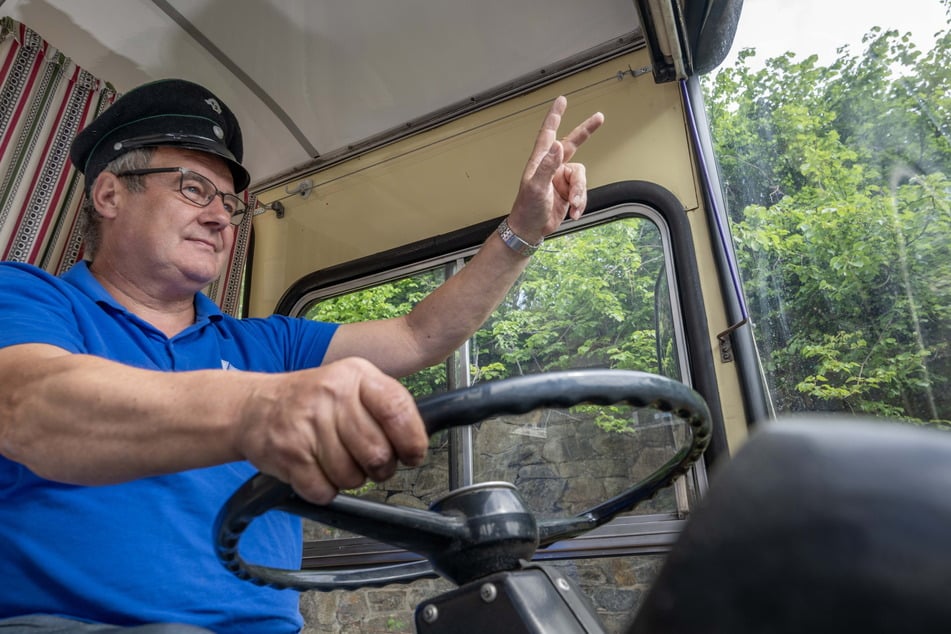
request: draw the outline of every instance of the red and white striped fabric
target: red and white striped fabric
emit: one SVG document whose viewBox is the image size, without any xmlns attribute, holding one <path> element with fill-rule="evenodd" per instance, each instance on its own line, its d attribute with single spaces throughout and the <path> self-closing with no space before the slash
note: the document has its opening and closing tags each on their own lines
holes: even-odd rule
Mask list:
<svg viewBox="0 0 951 634">
<path fill-rule="evenodd" d="M 82 257 L 82 239 L 77 227 L 77 213 L 83 197 L 83 178 L 68 159 L 69 144 L 78 132 L 119 96 L 111 85 L 93 76 L 26 26 L 7 16 L 0 19 L 0 259 L 31 263 L 55 274 L 62 273 Z M 227 313 L 236 315 L 240 312 L 243 273 L 251 230 L 250 219 L 239 228 L 229 267 L 222 276 L 205 291 Z M 248 205 L 252 210 L 255 202 L 252 196 Z"/>
</svg>

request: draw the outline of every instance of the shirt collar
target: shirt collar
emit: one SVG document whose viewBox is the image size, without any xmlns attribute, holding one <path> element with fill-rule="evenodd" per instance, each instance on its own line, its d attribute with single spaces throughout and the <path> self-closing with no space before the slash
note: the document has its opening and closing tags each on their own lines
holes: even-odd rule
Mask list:
<svg viewBox="0 0 951 634">
<path fill-rule="evenodd" d="M 92 274 L 87 261 L 80 261 L 70 268 L 66 273 L 62 275 L 62 279 L 78 289 L 97 303 L 109 306 L 115 310 L 125 313 L 129 312 L 111 296 Z M 202 293 L 197 293 L 195 297 L 195 326 L 211 321 L 218 321 L 223 318 L 223 314 L 215 302 Z"/>
</svg>

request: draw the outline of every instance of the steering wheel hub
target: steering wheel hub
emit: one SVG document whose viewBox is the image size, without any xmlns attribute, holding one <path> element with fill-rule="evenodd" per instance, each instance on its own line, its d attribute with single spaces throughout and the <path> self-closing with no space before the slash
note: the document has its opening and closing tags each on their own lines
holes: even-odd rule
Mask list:
<svg viewBox="0 0 951 634">
<path fill-rule="evenodd" d="M 506 482 L 486 482 L 454 490 L 431 504 L 430 510 L 450 517 L 461 517 L 466 530 L 460 531 L 460 537 L 443 550 L 429 555 L 434 569 L 443 576 L 460 585 L 498 571 L 513 570 L 519 566 L 520 560 L 529 561 L 534 554 L 539 541 L 537 524 L 533 514 L 528 510 L 516 487 Z"/>
</svg>

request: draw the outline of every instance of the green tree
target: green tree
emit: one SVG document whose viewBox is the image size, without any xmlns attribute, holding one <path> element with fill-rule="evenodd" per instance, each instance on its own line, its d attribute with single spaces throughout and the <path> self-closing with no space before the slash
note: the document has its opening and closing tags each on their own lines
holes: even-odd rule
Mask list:
<svg viewBox="0 0 951 634">
<path fill-rule="evenodd" d="M 932 51 L 921 53 L 906 35 L 875 28 L 866 35 L 860 56 L 841 48 L 836 62 L 823 68 L 814 56 L 798 61 L 792 53 L 768 60 L 758 71 L 752 67 L 755 51 L 743 50 L 735 67 L 723 70 L 705 85 L 713 133 L 751 315 L 774 397 L 780 410 L 842 410 L 938 422 L 951 419 L 949 340 L 951 333 L 951 262 L 947 238 L 951 223 L 951 146 L 947 123 L 951 114 L 951 36 L 945 28 Z"/>
<path fill-rule="evenodd" d="M 652 222 L 638 218 L 613 222 L 560 237 L 535 255 L 532 262 L 498 309 L 474 337 L 473 372 L 478 381 L 514 375 L 582 367 L 618 368 L 657 371 L 658 361 L 654 308 L 655 286 L 664 273 L 664 258 L 659 232 Z"/>
</svg>

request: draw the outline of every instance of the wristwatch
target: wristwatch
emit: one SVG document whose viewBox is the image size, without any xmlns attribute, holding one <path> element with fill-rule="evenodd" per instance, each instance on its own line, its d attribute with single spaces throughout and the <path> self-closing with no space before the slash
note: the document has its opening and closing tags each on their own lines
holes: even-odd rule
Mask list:
<svg viewBox="0 0 951 634">
<path fill-rule="evenodd" d="M 542 244 L 544 240 L 540 240 L 537 244 L 531 244 L 513 232 L 509 226 L 506 217 L 498 227 L 497 232 L 505 244 L 510 248 L 521 255 L 526 256 L 532 256 Z"/>
</svg>

